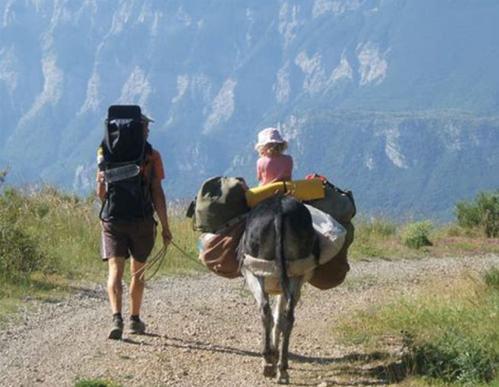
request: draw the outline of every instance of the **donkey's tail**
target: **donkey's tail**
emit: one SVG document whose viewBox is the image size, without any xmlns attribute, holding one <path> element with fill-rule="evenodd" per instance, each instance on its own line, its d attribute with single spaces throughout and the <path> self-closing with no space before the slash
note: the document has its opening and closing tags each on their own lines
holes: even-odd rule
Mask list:
<svg viewBox="0 0 499 387">
<path fill-rule="evenodd" d="M 280 286 L 287 301 L 289 299 L 289 280 L 287 272 L 287 267 L 286 258 L 284 254 L 283 222 L 283 217 L 282 200 L 277 200 L 276 212 L 274 220 L 275 232 L 275 261 L 279 277 Z"/>
</svg>

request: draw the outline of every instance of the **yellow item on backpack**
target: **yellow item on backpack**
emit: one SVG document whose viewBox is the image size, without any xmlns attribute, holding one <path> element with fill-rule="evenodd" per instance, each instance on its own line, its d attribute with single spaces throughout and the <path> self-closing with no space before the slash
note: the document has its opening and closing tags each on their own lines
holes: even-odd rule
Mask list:
<svg viewBox="0 0 499 387">
<path fill-rule="evenodd" d="M 317 178 L 318 179 L 285 181 L 270 183 L 262 186 L 251 188 L 245 193 L 247 203 L 249 207 L 253 207 L 262 201 L 277 193 L 288 193 L 297 199 L 303 201 L 319 199 L 324 198 L 325 194 L 325 190 L 323 182 Z"/>
</svg>

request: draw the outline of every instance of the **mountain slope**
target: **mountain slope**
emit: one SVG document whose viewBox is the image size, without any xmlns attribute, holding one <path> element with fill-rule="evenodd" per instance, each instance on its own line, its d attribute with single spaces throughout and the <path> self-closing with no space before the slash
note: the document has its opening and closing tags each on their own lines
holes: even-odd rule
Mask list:
<svg viewBox="0 0 499 387">
<path fill-rule="evenodd" d="M 36 0 L 8 1 L 0 4 L 0 166 L 10 166 L 10 182 L 22 184 L 40 180 L 83 192 L 92 188 L 95 169 L 95 149 L 103 134 L 102 124 L 108 105 L 119 103 L 138 103 L 156 119 L 151 135 L 153 144 L 163 153 L 168 176 L 166 191 L 173 197 L 192 196 L 205 178 L 226 173 L 246 176 L 253 185 L 255 154 L 252 147 L 257 131 L 268 125 L 279 125 L 290 138 L 290 149 L 297 163 L 296 178 L 312 170 L 322 171 L 340 184 L 355 190 L 361 211 L 380 211 L 395 214 L 421 213 L 449 217 L 454 201 L 498 186 L 498 136 L 499 78 L 498 28 L 499 4 L 492 0 L 472 4 L 468 1 L 360 0 L 270 1 L 183 1 L 123 0 L 111 2 L 57 0 L 41 2 Z"/>
</svg>

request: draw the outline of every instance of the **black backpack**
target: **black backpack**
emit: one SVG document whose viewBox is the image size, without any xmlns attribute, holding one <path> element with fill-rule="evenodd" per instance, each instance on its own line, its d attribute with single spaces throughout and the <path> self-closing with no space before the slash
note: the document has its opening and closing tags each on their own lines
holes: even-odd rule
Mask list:
<svg viewBox="0 0 499 387">
<path fill-rule="evenodd" d="M 325 197 L 320 199 L 309 201 L 306 203 L 330 215 L 344 226 L 350 223 L 352 218 L 357 214 L 356 206 L 353 194 L 350 190 L 344 191 L 327 180 L 327 178 L 321 175 L 315 174 L 311 174 L 306 177 L 308 178 L 318 178 L 322 180 L 325 190 Z"/>
<path fill-rule="evenodd" d="M 108 114 L 105 124 L 105 133 L 98 152 L 98 166 L 100 171 L 104 171 L 107 190 L 106 196 L 101 208 L 100 217 L 103 221 L 119 220 L 124 221 L 133 221 L 143 219 L 153 215 L 153 209 L 150 188 L 147 183 L 151 179 L 145 179 L 143 172 L 146 158 L 148 154 L 152 153 L 152 148 L 145 138 L 143 124 L 143 119 L 140 107 L 135 105 L 114 105 L 109 107 Z"/>
</svg>

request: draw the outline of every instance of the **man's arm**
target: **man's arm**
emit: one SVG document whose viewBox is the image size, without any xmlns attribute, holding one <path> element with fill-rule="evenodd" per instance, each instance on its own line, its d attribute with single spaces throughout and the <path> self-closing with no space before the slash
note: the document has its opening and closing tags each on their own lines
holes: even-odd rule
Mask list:
<svg viewBox="0 0 499 387">
<path fill-rule="evenodd" d="M 167 211 L 166 201 L 164 192 L 161 183 L 161 179 L 154 178 L 152 182 L 151 189 L 153 205 L 162 227 L 162 233 L 163 241 L 166 247 L 170 243 L 172 236 L 169 226 Z"/>
</svg>

